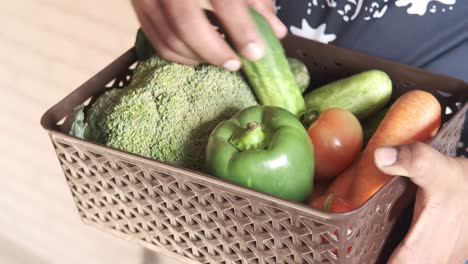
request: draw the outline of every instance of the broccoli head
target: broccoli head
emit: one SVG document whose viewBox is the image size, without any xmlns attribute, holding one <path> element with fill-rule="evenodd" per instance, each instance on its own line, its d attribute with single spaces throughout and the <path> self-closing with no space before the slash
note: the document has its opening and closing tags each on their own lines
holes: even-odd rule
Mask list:
<svg viewBox="0 0 468 264">
<path fill-rule="evenodd" d="M 212 65 L 204 65 L 193 67 L 170 62 L 154 57 L 138 64 L 131 81 L 126 88 L 112 89 L 97 98 L 93 104 L 86 110 L 84 119 L 80 116 L 80 123 L 84 130 L 81 134 L 85 138 L 116 148 L 165 162 L 196 170 L 202 169 L 208 136 L 218 123 L 233 116 L 237 112 L 247 107 L 258 104 L 253 92 L 247 83 L 239 73 L 233 73 Z"/>
</svg>

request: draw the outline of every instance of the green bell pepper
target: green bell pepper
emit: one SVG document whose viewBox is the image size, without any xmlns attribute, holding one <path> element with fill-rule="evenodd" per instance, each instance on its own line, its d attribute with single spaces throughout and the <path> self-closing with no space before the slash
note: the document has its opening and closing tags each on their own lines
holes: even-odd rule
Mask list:
<svg viewBox="0 0 468 264">
<path fill-rule="evenodd" d="M 206 164 L 208 173 L 243 186 L 247 187 L 289 200 L 300 202 L 304 201 L 312 191 L 314 171 L 314 152 L 312 143 L 305 128 L 295 116 L 283 108 L 271 106 L 253 106 L 240 111 L 231 119 L 220 123 L 210 134 L 206 152 Z"/>
</svg>

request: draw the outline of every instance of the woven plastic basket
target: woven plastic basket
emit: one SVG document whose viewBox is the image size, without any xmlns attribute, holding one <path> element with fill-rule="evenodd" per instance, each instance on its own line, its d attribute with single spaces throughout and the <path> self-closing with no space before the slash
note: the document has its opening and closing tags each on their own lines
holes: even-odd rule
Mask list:
<svg viewBox="0 0 468 264">
<path fill-rule="evenodd" d="M 148 248 L 174 256 L 186 262 L 207 263 L 375 263 L 398 217 L 413 199 L 411 184 L 405 178 L 395 177 L 360 208 L 344 214 L 328 214 L 310 208 L 304 205 L 290 202 L 228 183 L 208 175 L 173 166 L 70 136 L 68 132 L 73 108 L 79 105 L 108 88 L 125 86 L 131 77 L 131 66 L 137 61 L 134 51 L 130 50 L 110 65 L 45 113 L 41 121 L 43 127 L 48 131 L 76 205 L 83 222 L 128 240 L 134 241 Z M 431 144 L 442 152 L 453 156 L 460 135 L 468 93 L 468 84 L 462 81 L 339 48 L 288 35 L 284 42 L 287 53 L 304 61 L 312 74 L 314 86 L 325 83 L 369 69 L 380 69 L 388 73 L 394 84 L 394 97 L 412 89 L 422 89 L 430 92 L 438 98 L 444 110 L 443 120 L 445 124 Z"/>
</svg>

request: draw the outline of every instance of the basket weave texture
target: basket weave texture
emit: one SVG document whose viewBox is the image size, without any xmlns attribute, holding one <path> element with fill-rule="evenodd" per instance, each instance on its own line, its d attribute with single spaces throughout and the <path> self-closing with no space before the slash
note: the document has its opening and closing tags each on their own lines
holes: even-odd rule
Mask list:
<svg viewBox="0 0 468 264">
<path fill-rule="evenodd" d="M 412 200 L 412 188 L 408 180 L 396 176 L 359 209 L 343 214 L 328 214 L 228 183 L 201 173 L 187 170 L 83 140 L 72 137 L 65 133 L 70 120 L 62 120 L 72 113 L 74 107 L 109 87 L 124 87 L 131 76 L 130 66 L 135 62 L 135 53 L 131 50 L 47 112 L 42 119 L 42 124 L 48 131 L 80 216 L 85 223 L 157 251 L 162 251 L 186 262 L 209 263 L 375 263 L 398 217 Z M 379 68 L 389 73 L 394 83 L 395 98 L 408 90 L 416 88 L 430 91 L 439 99 L 444 110 L 449 109 L 456 114 L 444 114 L 443 120 L 448 121 L 431 143 L 444 154 L 454 155 L 467 109 L 467 83 L 457 80 L 345 50 L 289 36 L 284 44 L 290 56 L 302 57 L 311 72 L 317 74 L 316 85 L 367 69 Z"/>
</svg>

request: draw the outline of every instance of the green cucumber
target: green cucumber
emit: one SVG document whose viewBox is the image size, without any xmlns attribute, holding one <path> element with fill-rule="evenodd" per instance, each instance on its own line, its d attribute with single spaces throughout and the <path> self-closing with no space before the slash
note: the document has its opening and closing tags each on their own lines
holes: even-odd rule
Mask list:
<svg viewBox="0 0 468 264">
<path fill-rule="evenodd" d="M 385 72 L 378 70 L 369 70 L 344 79 L 339 80 L 323 86 L 308 93 L 304 96 L 307 112 L 303 122 L 310 123 L 322 112 L 330 108 L 340 108 L 349 111 L 355 115 L 358 119 L 362 120 L 372 115 L 385 106 L 391 97 L 392 91 L 392 83 L 390 78 Z"/>
<path fill-rule="evenodd" d="M 260 102 L 264 105 L 268 105 L 281 107 L 289 111 L 299 118 L 305 111 L 305 104 L 299 87 L 289 66 L 288 61 L 281 43 L 273 31 L 267 20 L 252 8 L 249 9 L 259 32 L 262 38 L 265 51 L 265 55 L 259 60 L 255 61 L 251 61 L 241 56 L 242 64 L 242 69 Z"/>
<path fill-rule="evenodd" d="M 310 83 L 310 74 L 306 66 L 303 62 L 298 59 L 290 57 L 288 57 L 288 62 L 291 70 L 300 89 L 301 93 L 304 93 L 307 89 Z"/>
</svg>

